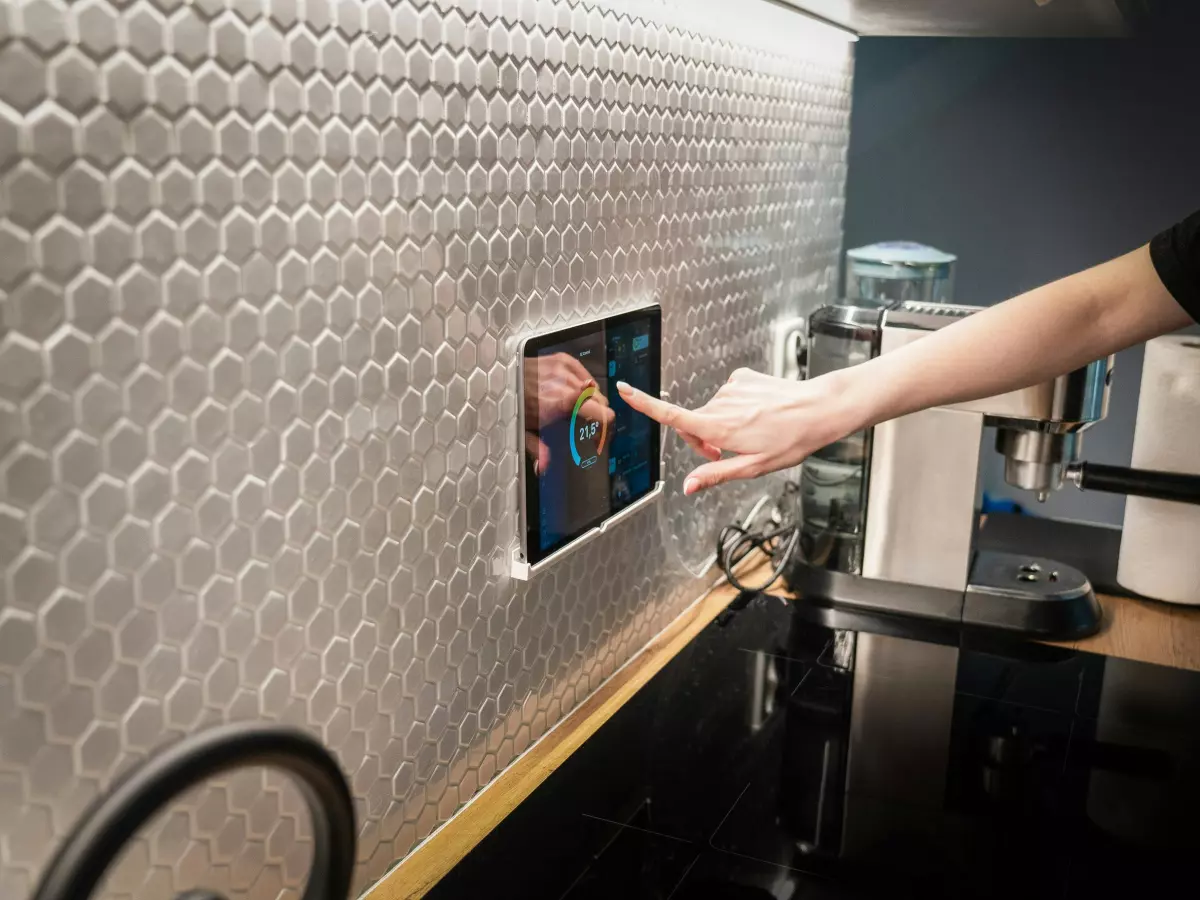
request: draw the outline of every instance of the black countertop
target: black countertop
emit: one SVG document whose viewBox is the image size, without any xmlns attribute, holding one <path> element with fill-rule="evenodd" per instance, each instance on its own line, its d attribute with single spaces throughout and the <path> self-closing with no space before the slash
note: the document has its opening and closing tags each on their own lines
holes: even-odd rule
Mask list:
<svg viewBox="0 0 1200 900">
<path fill-rule="evenodd" d="M 597 898 L 984 897 L 1121 897 L 1178 884 L 1187 897 L 1199 893 L 1192 854 L 1200 849 L 1200 674 L 1023 643 L 940 631 L 905 622 L 809 608 L 760 594 L 708 627 L 446 877 L 429 897 Z"/>
</svg>

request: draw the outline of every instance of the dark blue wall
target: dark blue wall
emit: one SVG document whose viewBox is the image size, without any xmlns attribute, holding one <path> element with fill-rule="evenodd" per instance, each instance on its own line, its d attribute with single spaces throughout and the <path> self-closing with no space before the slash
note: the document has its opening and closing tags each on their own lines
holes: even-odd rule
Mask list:
<svg viewBox="0 0 1200 900">
<path fill-rule="evenodd" d="M 1145 40 L 1025 40 L 873 38 L 858 42 L 847 190 L 846 247 L 895 238 L 916 239 L 960 255 L 955 298 L 964 303 L 990 304 L 1132 249 L 1200 205 L 1200 40 L 1176 44 Z M 1110 417 L 1091 431 L 1084 443 L 1085 456 L 1098 462 L 1129 463 L 1142 357 L 1140 348 L 1119 355 Z M 1122 498 L 1081 494 L 1071 488 L 1031 511 L 1053 516 L 1119 524 L 1124 509 Z M 986 489 L 1028 503 L 1032 497 L 1004 486 L 997 454 L 987 451 Z"/>
</svg>

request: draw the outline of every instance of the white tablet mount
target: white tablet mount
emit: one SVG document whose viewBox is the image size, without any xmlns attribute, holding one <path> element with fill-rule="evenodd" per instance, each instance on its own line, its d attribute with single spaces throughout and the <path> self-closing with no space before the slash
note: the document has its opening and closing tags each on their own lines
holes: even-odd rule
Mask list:
<svg viewBox="0 0 1200 900">
<path fill-rule="evenodd" d="M 664 482 L 659 480 L 650 492 L 606 519 L 599 525 L 583 533 L 569 543 L 537 563 L 531 564 L 524 559 L 519 545 L 512 547 L 508 574 L 514 579 L 524 581 L 531 580 L 601 534 L 607 534 L 639 511 L 658 501 L 664 491 Z"/>
<path fill-rule="evenodd" d="M 522 536 L 518 536 L 513 546 L 497 560 L 496 568 L 507 571 L 508 575 L 517 580 L 527 581 L 547 570 L 601 534 L 606 534 L 642 510 L 657 502 L 664 492 L 664 483 L 661 479 L 663 460 L 662 440 L 660 441 L 659 454 L 660 480 L 656 481 L 648 493 L 606 518 L 596 526 L 583 532 L 568 543 L 536 563 L 530 563 L 526 558 Z M 525 342 L 535 338 L 553 335 L 557 332 L 634 313 L 658 309 L 656 304 L 643 304 L 570 324 L 566 329 L 559 327 L 545 331 L 513 335 L 509 340 L 507 350 L 512 363 L 509 369 L 509 385 L 518 398 L 518 435 L 524 431 L 523 413 L 524 405 L 521 364 Z M 519 494 L 524 489 L 519 485 L 517 501 L 523 510 L 525 498 Z M 518 530 L 524 527 L 523 515 L 518 511 Z M 524 452 L 522 448 L 518 448 L 518 455 Z"/>
</svg>

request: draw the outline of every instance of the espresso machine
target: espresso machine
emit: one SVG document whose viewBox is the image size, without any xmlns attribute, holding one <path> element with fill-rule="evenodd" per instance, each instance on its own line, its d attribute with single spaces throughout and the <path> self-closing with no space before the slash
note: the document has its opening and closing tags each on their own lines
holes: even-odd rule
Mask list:
<svg viewBox="0 0 1200 900">
<path fill-rule="evenodd" d="M 995 429 L 994 448 L 1005 457 L 1005 481 L 1043 498 L 1068 483 L 1080 488 L 1200 503 L 1200 478 L 1080 462 L 1081 433 L 1106 415 L 1114 361 L 1111 356 L 1044 383 L 986 399 L 925 410 L 861 431 L 814 453 L 801 467 L 802 525 L 798 550 L 783 572 L 789 588 L 801 595 L 847 607 L 922 617 L 1059 639 L 1086 636 L 1099 628 L 1101 613 L 1091 584 L 1083 572 L 1050 559 L 981 550 L 975 546 L 980 517 L 976 505 L 981 454 L 987 429 Z M 827 305 L 809 317 L 803 371 L 810 378 L 892 351 L 978 311 L 978 307 L 942 303 L 904 302 L 882 307 Z"/>
</svg>

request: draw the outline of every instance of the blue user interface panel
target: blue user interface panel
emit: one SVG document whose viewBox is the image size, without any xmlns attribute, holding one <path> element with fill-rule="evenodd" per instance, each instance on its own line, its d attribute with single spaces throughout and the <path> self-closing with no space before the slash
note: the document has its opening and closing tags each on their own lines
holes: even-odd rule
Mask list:
<svg viewBox="0 0 1200 900">
<path fill-rule="evenodd" d="M 661 310 L 656 306 L 527 340 L 523 349 L 524 473 L 525 547 L 528 561 L 534 564 L 652 491 L 658 480 L 660 430 L 658 424 L 628 406 L 616 390 L 617 381 L 624 381 L 656 397 L 660 390 Z"/>
</svg>

